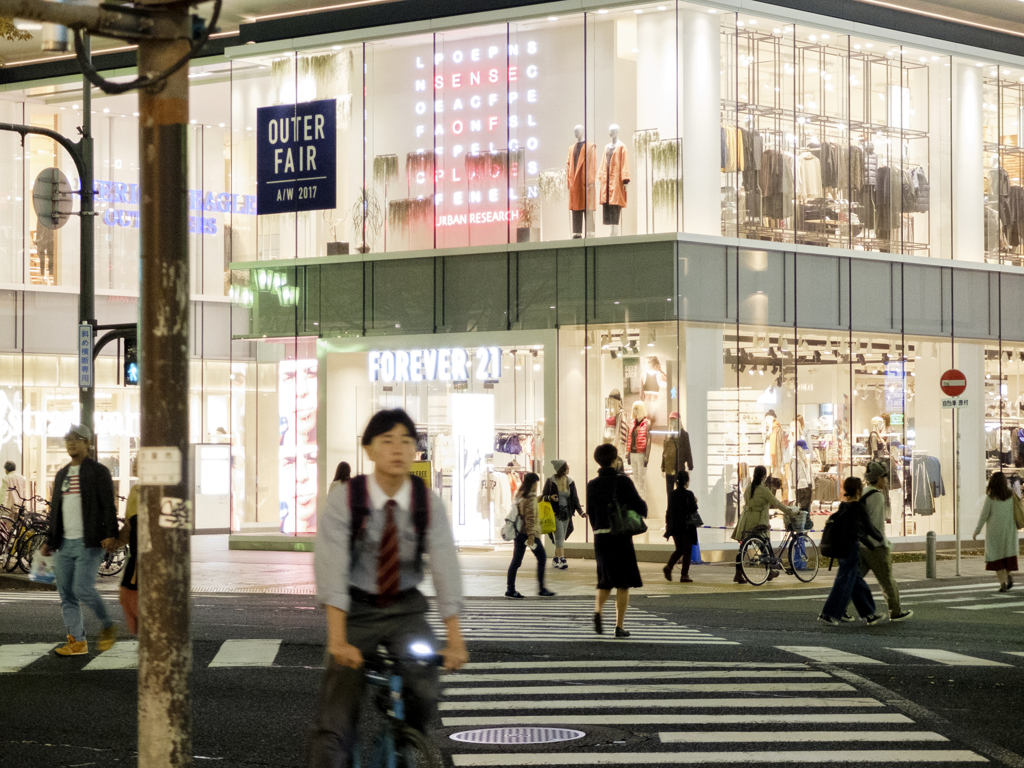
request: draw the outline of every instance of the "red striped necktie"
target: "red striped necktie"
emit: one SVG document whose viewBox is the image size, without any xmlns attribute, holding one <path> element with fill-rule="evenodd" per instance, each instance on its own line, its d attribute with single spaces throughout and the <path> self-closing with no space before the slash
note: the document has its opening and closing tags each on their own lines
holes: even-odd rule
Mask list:
<svg viewBox="0 0 1024 768">
<path fill-rule="evenodd" d="M 400 567 L 397 525 L 395 519 L 395 514 L 398 504 L 393 500 L 388 500 L 384 506 L 385 520 L 379 548 L 377 576 L 377 593 L 382 605 L 386 605 L 393 601 L 399 592 L 400 582 Z"/>
</svg>

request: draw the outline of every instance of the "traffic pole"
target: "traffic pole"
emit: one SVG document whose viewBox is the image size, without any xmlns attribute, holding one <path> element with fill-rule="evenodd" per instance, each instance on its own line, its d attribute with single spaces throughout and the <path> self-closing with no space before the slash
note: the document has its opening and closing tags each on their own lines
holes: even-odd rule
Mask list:
<svg viewBox="0 0 1024 768">
<path fill-rule="evenodd" d="M 80 185 L 80 272 L 79 323 L 95 324 L 94 220 L 94 162 L 93 141 L 91 133 L 91 83 L 83 77 L 82 137 L 79 143 L 79 150 L 81 158 Z M 96 456 L 97 444 L 94 425 L 95 393 L 95 371 L 93 387 L 80 388 L 80 423 L 92 430 L 94 436 L 92 441 L 93 455 Z M 91 61 L 91 56 L 88 52 L 90 44 L 90 36 L 85 33 L 84 38 L 87 59 Z"/>
<path fill-rule="evenodd" d="M 141 289 L 140 294 L 141 452 L 158 447 L 166 454 L 178 450 L 177 482 L 154 486 L 140 463 L 140 633 L 138 683 L 138 765 L 142 768 L 178 768 L 192 765 L 190 679 L 192 663 L 190 632 L 190 510 L 186 518 L 161 514 L 161 507 L 191 505 L 184 464 L 189 440 L 188 396 L 189 378 L 189 283 L 186 140 L 189 115 L 188 68 L 184 67 L 156 87 L 139 93 L 140 131 L 140 171 Z M 164 72 L 189 52 L 190 40 L 140 40 L 138 56 L 140 75 Z M 183 26 L 187 8 L 180 6 Z"/>
</svg>

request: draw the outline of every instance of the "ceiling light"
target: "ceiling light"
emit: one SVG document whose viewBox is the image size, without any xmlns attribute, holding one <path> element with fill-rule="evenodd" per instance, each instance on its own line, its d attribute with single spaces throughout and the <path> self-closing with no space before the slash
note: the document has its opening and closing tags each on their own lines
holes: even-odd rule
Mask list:
<svg viewBox="0 0 1024 768">
<path fill-rule="evenodd" d="M 641 9 L 635 9 L 634 12 L 635 14 L 639 15 L 643 13 L 643 10 Z"/>
<path fill-rule="evenodd" d="M 607 10 L 603 9 L 599 10 L 598 9 L 598 14 L 607 14 L 608 12 Z"/>
<path fill-rule="evenodd" d="M 548 21 L 553 21 L 551 22 L 558 21 L 558 17 L 554 16 L 549 16 L 548 19 Z"/>
<path fill-rule="evenodd" d="M 667 6 L 662 5 L 658 6 L 658 8 L 659 11 L 664 11 L 668 8 L 665 7 Z"/>
</svg>

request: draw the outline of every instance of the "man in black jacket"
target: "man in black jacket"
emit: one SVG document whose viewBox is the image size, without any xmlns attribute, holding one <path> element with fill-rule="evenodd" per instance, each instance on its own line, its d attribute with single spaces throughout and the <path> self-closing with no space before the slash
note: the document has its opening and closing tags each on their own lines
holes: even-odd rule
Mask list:
<svg viewBox="0 0 1024 768">
<path fill-rule="evenodd" d="M 88 456 L 92 431 L 87 427 L 75 424 L 66 434 L 64 443 L 72 461 L 56 473 L 52 497 L 49 527 L 44 555 L 56 551 L 55 564 L 56 582 L 61 601 L 61 608 L 67 631 L 67 643 L 55 651 L 61 656 L 88 655 L 81 603 L 86 603 L 103 625 L 98 644 L 100 652 L 112 647 L 116 638 L 116 627 L 96 589 L 95 580 L 106 549 L 113 552 L 119 546 L 117 520 L 112 478 L 107 468 Z"/>
</svg>

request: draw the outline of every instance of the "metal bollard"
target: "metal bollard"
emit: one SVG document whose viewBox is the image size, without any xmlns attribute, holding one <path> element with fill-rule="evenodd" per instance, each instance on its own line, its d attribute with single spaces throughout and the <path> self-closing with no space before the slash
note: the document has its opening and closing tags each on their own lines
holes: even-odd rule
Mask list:
<svg viewBox="0 0 1024 768">
<path fill-rule="evenodd" d="M 933 531 L 928 531 L 926 537 L 926 578 L 931 579 L 937 578 L 936 569 L 936 560 L 937 556 L 936 549 L 936 533 Z"/>
</svg>

